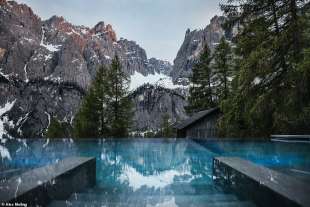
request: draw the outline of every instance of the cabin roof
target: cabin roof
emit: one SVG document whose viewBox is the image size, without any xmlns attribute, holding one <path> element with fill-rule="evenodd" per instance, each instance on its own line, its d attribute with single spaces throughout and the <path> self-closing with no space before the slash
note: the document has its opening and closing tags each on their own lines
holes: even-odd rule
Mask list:
<svg viewBox="0 0 310 207">
<path fill-rule="evenodd" d="M 201 111 L 194 114 L 189 118 L 178 124 L 173 127 L 178 130 L 183 129 L 191 125 L 205 117 L 210 115 L 214 113 L 214 112 L 218 112 L 221 110 L 217 107 L 215 108 L 213 108 L 206 110 Z"/>
</svg>

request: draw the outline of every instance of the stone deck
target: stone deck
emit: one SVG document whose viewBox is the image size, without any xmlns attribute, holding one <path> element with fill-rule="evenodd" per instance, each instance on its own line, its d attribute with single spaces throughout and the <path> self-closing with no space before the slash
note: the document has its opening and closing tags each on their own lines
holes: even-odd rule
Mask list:
<svg viewBox="0 0 310 207">
<path fill-rule="evenodd" d="M 57 163 L 34 169 L 26 172 L 18 176 L 13 177 L 0 183 L 0 202 L 1 206 L 8 206 L 9 204 L 20 203 L 25 203 L 29 206 L 46 206 L 50 201 L 60 199 L 66 199 L 74 192 L 78 192 L 83 189 L 95 185 L 96 179 L 96 162 L 95 158 L 81 157 L 71 157 L 60 161 Z"/>
<path fill-rule="evenodd" d="M 213 170 L 215 182 L 219 184 L 227 187 L 241 196 L 247 197 L 253 200 L 260 206 L 280 206 L 284 207 L 289 206 L 291 207 L 296 206 L 303 206 L 305 207 L 310 205 L 310 185 L 295 178 L 253 163 L 247 160 L 236 157 L 214 157 Z"/>
</svg>

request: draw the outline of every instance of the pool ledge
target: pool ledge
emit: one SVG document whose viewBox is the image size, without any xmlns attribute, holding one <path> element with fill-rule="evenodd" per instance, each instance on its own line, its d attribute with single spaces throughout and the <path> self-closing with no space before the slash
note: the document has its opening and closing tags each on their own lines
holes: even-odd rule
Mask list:
<svg viewBox="0 0 310 207">
<path fill-rule="evenodd" d="M 215 182 L 221 185 L 226 186 L 241 196 L 247 197 L 253 200 L 259 206 L 284 206 L 282 207 L 291 206 L 309 206 L 310 200 L 310 187 L 301 181 L 287 175 L 267 168 L 237 157 L 215 157 L 213 161 L 213 173 Z"/>
<path fill-rule="evenodd" d="M 26 172 L 18 176 L 13 177 L 0 183 L 0 204 L 24 203 L 28 206 L 46 206 L 50 201 L 58 199 L 67 199 L 73 192 L 77 192 L 86 187 L 89 187 L 95 185 L 96 179 L 96 162 L 95 158 L 87 157 L 71 157 L 59 161 L 57 163 L 34 169 Z"/>
</svg>

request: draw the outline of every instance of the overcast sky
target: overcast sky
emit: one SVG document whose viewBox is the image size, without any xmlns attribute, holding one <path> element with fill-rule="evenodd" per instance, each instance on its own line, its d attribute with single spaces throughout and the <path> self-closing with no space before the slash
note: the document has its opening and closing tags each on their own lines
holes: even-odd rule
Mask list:
<svg viewBox="0 0 310 207">
<path fill-rule="evenodd" d="M 62 16 L 71 23 L 78 25 L 84 25 L 92 28 L 98 21 L 104 21 L 106 24 L 111 23 L 117 34 L 118 38 L 123 37 L 127 39 L 136 41 L 142 47 L 146 50 L 148 57 L 155 57 L 161 59 L 168 60 L 172 62 L 176 55 L 183 41 L 186 29 L 190 28 L 191 30 L 204 28 L 209 22 L 212 17 L 217 14 L 221 14 L 219 8 L 219 4 L 223 0 L 18 0 L 16 1 L 25 3 L 31 7 L 42 19 L 46 19 L 54 15 Z"/>
</svg>

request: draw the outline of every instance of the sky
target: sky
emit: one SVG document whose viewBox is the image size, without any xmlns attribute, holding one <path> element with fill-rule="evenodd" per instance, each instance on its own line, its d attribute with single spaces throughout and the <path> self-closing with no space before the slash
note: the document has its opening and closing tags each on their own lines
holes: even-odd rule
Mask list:
<svg viewBox="0 0 310 207">
<path fill-rule="evenodd" d="M 140 46 L 146 50 L 148 58 L 154 57 L 172 62 L 174 59 L 184 39 L 185 33 L 188 27 L 192 30 L 204 28 L 210 21 L 213 16 L 221 14 L 219 4 L 223 0 L 18 0 L 16 2 L 25 3 L 32 8 L 34 12 L 44 20 L 49 18 L 54 15 L 62 16 L 68 21 L 76 25 L 82 25 L 92 27 L 101 20 L 107 24 L 111 24 L 116 32 L 118 38 L 122 37 L 127 39 L 136 41 Z"/>
</svg>

